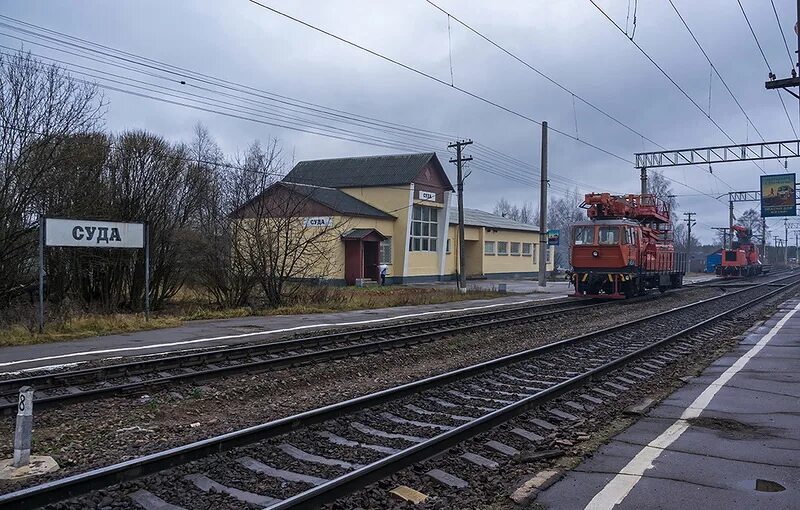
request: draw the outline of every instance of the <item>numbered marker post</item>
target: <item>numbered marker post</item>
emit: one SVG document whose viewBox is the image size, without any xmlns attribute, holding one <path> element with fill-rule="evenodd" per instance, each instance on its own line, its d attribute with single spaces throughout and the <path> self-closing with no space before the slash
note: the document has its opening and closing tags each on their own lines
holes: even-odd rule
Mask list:
<svg viewBox="0 0 800 510">
<path fill-rule="evenodd" d="M 18 468 L 29 464 L 31 443 L 32 429 L 33 388 L 24 385 L 19 392 L 18 409 L 14 441 L 14 451 L 13 466 Z"/>
</svg>

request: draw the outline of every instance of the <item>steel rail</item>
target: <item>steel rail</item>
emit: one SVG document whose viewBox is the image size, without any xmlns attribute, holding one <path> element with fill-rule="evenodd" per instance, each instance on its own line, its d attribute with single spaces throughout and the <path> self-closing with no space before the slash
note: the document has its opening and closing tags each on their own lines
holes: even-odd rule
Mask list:
<svg viewBox="0 0 800 510">
<path fill-rule="evenodd" d="M 406 396 L 508 365 L 582 341 L 598 337 L 660 317 L 670 315 L 765 286 L 774 285 L 774 281 L 699 301 L 599 330 L 480 363 L 416 381 L 304 412 L 291 416 L 173 448 L 24 489 L 0 496 L 0 509 L 13 508 L 24 509 L 41 506 L 154 473 L 201 458 L 274 437 Z M 770 295 L 788 289 L 784 286 L 773 291 Z M 547 395 L 552 394 L 555 387 L 549 389 Z M 790 286 L 800 283 L 794 281 Z"/>
<path fill-rule="evenodd" d="M 342 332 L 262 344 L 165 357 L 143 361 L 0 381 L 0 396 L 6 396 L 7 402 L 0 402 L 0 415 L 15 412 L 17 402 L 11 398 L 21 386 L 31 386 L 38 390 L 92 384 L 115 378 L 131 377 L 159 371 L 182 369 L 252 358 L 256 360 L 225 366 L 215 366 L 201 370 L 173 374 L 150 379 L 104 386 L 92 389 L 35 398 L 34 402 L 40 409 L 54 406 L 64 402 L 85 400 L 108 394 L 128 393 L 186 381 L 201 381 L 227 375 L 272 370 L 365 354 L 432 341 L 436 338 L 462 332 L 523 321 L 539 321 L 555 318 L 554 313 L 566 313 L 615 304 L 616 302 L 595 302 L 550 310 L 568 303 L 562 302 L 546 305 L 507 308 L 483 312 L 466 317 L 459 315 L 436 319 Z M 413 330 L 400 337 L 283 356 L 277 358 L 257 359 L 261 357 L 279 353 L 349 342 L 371 336 L 378 337 L 401 333 L 409 329 Z M 453 324 L 466 319 L 468 324 Z"/>
<path fill-rule="evenodd" d="M 520 415 L 535 407 L 554 399 L 585 384 L 595 378 L 610 372 L 663 346 L 742 310 L 751 307 L 753 303 L 766 300 L 778 293 L 786 290 L 786 286 L 778 288 L 751 302 L 741 304 L 714 317 L 707 319 L 635 351 L 548 388 L 448 431 L 313 488 L 269 506 L 265 510 L 283 510 L 297 508 L 315 508 L 352 493 L 409 466 L 432 457 L 481 433 L 491 429 Z M 769 287 L 775 283 L 767 283 Z"/>
</svg>

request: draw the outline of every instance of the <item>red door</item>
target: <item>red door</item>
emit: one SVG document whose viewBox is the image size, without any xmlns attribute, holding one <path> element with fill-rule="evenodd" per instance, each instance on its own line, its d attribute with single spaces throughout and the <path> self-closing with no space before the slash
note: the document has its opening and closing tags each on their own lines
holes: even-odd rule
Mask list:
<svg viewBox="0 0 800 510">
<path fill-rule="evenodd" d="M 355 285 L 357 279 L 364 277 L 364 256 L 362 246 L 362 242 L 359 240 L 345 240 L 345 278 L 347 285 Z"/>
</svg>

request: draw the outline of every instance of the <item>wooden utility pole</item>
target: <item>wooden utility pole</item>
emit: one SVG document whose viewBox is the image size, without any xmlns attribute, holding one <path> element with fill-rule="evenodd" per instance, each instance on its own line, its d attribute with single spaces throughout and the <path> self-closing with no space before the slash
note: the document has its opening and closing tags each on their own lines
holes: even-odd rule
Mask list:
<svg viewBox="0 0 800 510">
<path fill-rule="evenodd" d="M 547 167 L 548 126 L 546 120 L 542 122 L 541 157 L 540 207 L 540 215 L 539 224 L 540 238 L 539 255 L 538 278 L 538 285 L 541 287 L 546 287 L 547 260 L 548 247 L 547 216 L 547 190 L 548 186 Z"/>
<path fill-rule="evenodd" d="M 464 147 L 473 143 L 471 140 L 461 140 L 448 145 L 448 148 L 456 148 L 456 159 L 450 159 L 450 163 L 456 163 L 457 169 L 458 228 L 458 258 L 459 262 L 458 287 L 460 293 L 466 293 L 465 255 L 464 230 L 463 184 L 463 163 L 473 160 L 472 156 L 464 157 L 462 153 Z"/>
</svg>

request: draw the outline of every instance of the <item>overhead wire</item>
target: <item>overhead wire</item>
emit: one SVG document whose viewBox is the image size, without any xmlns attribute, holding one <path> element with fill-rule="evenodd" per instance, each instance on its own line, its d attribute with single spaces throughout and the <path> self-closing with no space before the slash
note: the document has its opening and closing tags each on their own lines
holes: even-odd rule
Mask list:
<svg viewBox="0 0 800 510">
<path fill-rule="evenodd" d="M 164 72 L 182 77 L 190 76 L 195 79 L 199 76 L 205 80 L 197 80 L 222 88 L 227 88 L 236 92 L 252 94 L 272 100 L 276 97 L 290 101 L 293 106 L 310 105 L 323 110 L 319 113 L 343 116 L 350 120 L 355 119 L 368 121 L 368 123 L 377 123 L 381 126 L 390 126 L 410 134 L 428 133 L 441 139 L 452 138 L 452 135 L 423 129 L 413 128 L 400 124 L 383 121 L 370 117 L 354 114 L 308 102 L 282 96 L 231 82 L 167 64 L 95 43 L 40 27 L 24 22 L 20 22 L 27 26 L 41 29 L 51 34 L 61 35 L 74 41 L 78 41 L 95 47 L 91 48 L 67 41 L 62 41 L 49 36 L 44 36 L 49 40 L 59 43 L 63 43 L 83 51 L 89 51 L 110 58 L 118 59 L 134 65 L 147 67 L 154 70 Z M 193 108 L 212 113 L 284 128 L 325 136 L 327 134 L 300 128 L 287 126 L 273 122 L 266 122 L 262 120 L 244 116 L 241 111 L 237 111 L 230 108 L 226 111 L 220 111 L 136 92 L 106 85 L 106 90 L 112 90 L 182 106 Z M 523 161 L 522 177 L 511 168 L 514 158 L 504 154 L 506 167 L 497 161 L 493 161 L 493 166 L 500 167 L 488 172 L 500 176 L 517 180 L 529 185 L 533 182 L 524 175 L 530 175 L 529 168 L 534 165 Z M 374 139 L 366 140 L 334 135 L 330 135 L 331 138 L 339 139 L 388 148 L 405 150 L 407 146 L 400 145 L 395 143 L 387 144 L 385 140 L 378 140 Z M 561 189 L 565 191 L 573 191 L 568 186 L 582 186 L 586 184 L 570 179 L 563 178 L 565 183 Z M 15 22 L 20 21 L 0 14 L 0 18 Z M 135 58 L 128 58 L 110 53 L 112 51 Z M 151 76 L 161 79 L 168 79 L 159 75 L 150 72 Z M 174 83 L 187 84 L 185 80 L 170 80 Z M 483 146 L 487 151 L 502 154 L 493 149 Z M 551 173 L 551 180 L 557 180 L 561 178 Z M 126 69 L 142 72 L 142 69 L 134 69 L 127 65 Z M 99 62 L 109 65 L 120 65 L 100 60 Z M 83 58 L 90 58 L 85 55 L 72 53 L 72 54 Z M 191 84 L 192 87 L 208 90 L 195 84 Z M 104 48 L 106 52 L 98 51 L 96 47 Z M 687 184 L 675 181 L 679 185 L 688 186 Z M 50 48 L 60 51 L 67 51 L 60 48 Z M 215 105 L 215 107 L 224 108 L 224 105 Z M 185 98 L 180 98 L 186 101 L 191 99 Z M 246 100 L 238 97 L 237 100 Z M 252 102 L 249 98 L 245 101 Z M 555 188 L 556 184 L 550 183 Z M 41 33 L 36 35 L 41 37 Z"/>
<path fill-rule="evenodd" d="M 651 57 L 637 42 L 632 39 L 628 38 L 638 51 L 644 55 L 659 72 L 693 104 L 697 110 L 704 115 L 732 144 L 736 144 L 733 138 L 709 115 L 705 111 L 686 91 L 685 89 L 678 84 L 666 70 Z M 588 0 L 615 28 L 623 34 L 626 32 L 593 0 Z M 732 186 L 714 174 L 711 174 L 731 189 L 733 189 Z"/>
<path fill-rule="evenodd" d="M 429 133 L 440 140 L 453 140 L 453 135 L 425 130 L 420 130 L 416 128 L 411 128 L 407 126 L 394 123 L 384 123 L 384 121 L 368 117 L 360 116 L 362 118 L 371 119 L 370 124 L 377 124 L 383 127 L 387 124 L 391 127 L 398 126 L 402 135 L 411 135 L 415 136 L 424 135 Z M 58 51 L 65 52 L 69 54 L 83 58 L 87 58 L 106 65 L 112 65 L 134 71 L 143 72 L 139 69 L 133 68 L 131 66 L 123 64 L 109 62 L 106 60 L 100 59 L 93 57 L 89 57 L 83 54 L 79 54 L 72 51 L 65 50 L 62 48 L 55 48 L 51 46 L 45 45 L 39 42 L 36 42 L 23 39 L 17 36 L 10 36 L 7 34 L 4 35 L 25 41 L 32 44 L 36 44 L 42 46 Z M 144 73 L 150 76 L 169 81 L 173 83 L 180 83 L 183 85 L 189 85 L 204 91 L 223 94 L 229 97 L 234 97 L 238 100 L 242 100 L 250 102 L 254 102 L 249 99 L 243 99 L 240 97 L 214 90 L 213 91 L 207 88 L 187 83 L 183 80 L 178 81 L 146 70 Z M 493 149 L 492 149 L 487 146 L 482 146 L 495 154 L 505 158 L 507 163 L 511 158 Z M 515 164 L 521 164 L 526 171 L 531 164 L 516 160 Z M 155 69 L 159 71 L 166 71 L 161 67 L 155 67 L 150 64 L 149 69 Z M 127 58 L 128 63 L 139 64 L 139 62 Z M 49 36 L 48 39 L 57 43 L 62 42 Z M 300 101 L 284 96 L 280 96 L 291 101 L 300 102 Z M 13 21 L 17 21 L 15 19 L 0 15 L 0 17 Z M 325 110 L 330 110 L 328 107 L 324 107 L 320 105 L 314 105 Z M 0 23 L 0 25 L 4 25 L 8 28 L 17 28 L 10 25 Z M 96 44 L 89 41 L 87 41 L 80 39 L 80 41 L 89 44 Z M 114 51 L 122 51 L 104 46 L 104 48 Z M 78 46 L 78 50 L 86 50 L 86 48 L 82 46 Z M 86 66 L 81 66 L 77 64 L 69 63 L 71 65 L 86 68 Z M 340 110 L 336 111 L 345 114 L 350 115 L 349 112 L 344 112 Z M 30 31 L 26 32 L 32 35 L 40 35 Z M 136 55 L 125 52 L 123 52 L 130 56 L 137 57 Z M 191 94 L 184 91 L 180 91 L 180 94 Z M 559 177 L 554 174 L 551 176 L 557 180 Z M 395 148 L 398 146 L 394 143 L 390 148 Z M 26 25 L 31 26 L 34 28 L 42 28 L 28 24 Z M 320 113 L 319 109 L 313 109 L 315 112 Z M 383 144 L 379 146 L 385 146 L 385 140 L 382 140 Z M 260 104 L 263 104 L 263 101 L 256 101 Z M 65 34 L 62 35 L 66 37 L 72 37 Z M 70 47 L 77 47 L 74 43 Z M 192 71 L 184 70 L 188 73 L 192 73 Z M 157 62 L 150 59 L 147 59 L 151 62 Z M 322 111 L 322 113 L 329 113 L 326 111 Z M 94 69 L 94 71 L 101 72 L 101 71 Z M 218 85 L 217 83 L 213 83 L 214 86 Z M 314 103 L 309 103 L 305 102 L 305 104 L 312 104 Z M 290 105 L 295 103 L 286 103 Z M 292 109 L 292 111 L 297 111 L 296 109 Z M 50 29 L 42 29 L 46 31 Z M 577 180 L 572 182 L 577 183 Z M 115 55 L 108 55 L 113 57 Z M 146 59 L 146 57 L 142 57 L 141 58 Z M 227 83 L 233 83 L 232 81 Z M 154 85 L 153 83 L 148 85 Z M 181 106 L 187 106 L 186 104 Z M 139 80 L 140 84 L 141 80 Z"/>
<path fill-rule="evenodd" d="M 522 119 L 540 126 L 541 122 L 529 116 L 469 90 L 450 84 L 445 81 L 430 74 L 371 49 L 317 26 L 255 0 L 247 0 L 252 4 L 337 40 L 348 45 L 428 79 L 451 88 L 482 102 Z M 549 130 L 627 163 L 633 163 L 633 161 L 585 140 L 580 140 L 568 133 L 549 125 Z"/>
</svg>

